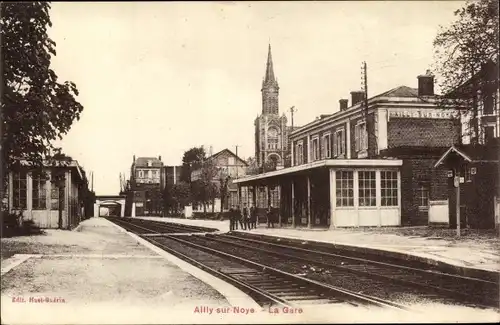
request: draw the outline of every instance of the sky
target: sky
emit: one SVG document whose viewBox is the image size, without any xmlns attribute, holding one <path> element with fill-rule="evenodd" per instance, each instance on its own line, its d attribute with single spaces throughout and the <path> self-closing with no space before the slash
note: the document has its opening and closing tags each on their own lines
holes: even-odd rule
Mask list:
<svg viewBox="0 0 500 325">
<path fill-rule="evenodd" d="M 166 165 L 180 165 L 184 151 L 192 147 L 203 145 L 214 153 L 225 148 L 235 151 L 244 159 L 254 155 L 254 121 L 262 109 L 260 89 L 265 70 L 269 42 L 272 47 L 274 71 L 280 86 L 280 114 L 286 113 L 290 124 L 290 107 L 295 106 L 294 122 L 296 126 L 308 123 L 321 114 L 330 114 L 338 111 L 338 99 L 350 97 L 350 91 L 361 89 L 361 63 L 366 60 L 369 97 L 401 85 L 417 88 L 417 75 L 425 73 L 434 64 L 432 42 L 441 25 L 448 26 L 453 19 L 453 11 L 462 6 L 462 1 L 324 1 L 312 2 L 52 2 L 50 36 L 56 43 L 57 56 L 52 59 L 52 66 L 61 81 L 75 81 L 80 93 L 77 99 L 84 107 L 81 117 L 58 145 L 88 171 L 94 172 L 94 189 L 98 195 L 119 193 L 120 187 L 119 173 L 125 173 L 129 177 L 133 156 L 161 157 Z"/>
</svg>

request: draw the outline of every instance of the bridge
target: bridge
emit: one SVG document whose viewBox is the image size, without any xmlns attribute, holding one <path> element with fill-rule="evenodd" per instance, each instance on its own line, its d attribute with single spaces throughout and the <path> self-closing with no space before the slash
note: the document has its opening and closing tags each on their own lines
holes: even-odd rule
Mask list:
<svg viewBox="0 0 500 325">
<path fill-rule="evenodd" d="M 99 218 L 100 214 L 100 207 L 102 206 L 107 207 L 120 205 L 120 217 L 124 217 L 125 211 L 125 202 L 126 196 L 124 195 L 104 195 L 100 196 L 96 196 L 94 206 L 94 216 Z"/>
</svg>

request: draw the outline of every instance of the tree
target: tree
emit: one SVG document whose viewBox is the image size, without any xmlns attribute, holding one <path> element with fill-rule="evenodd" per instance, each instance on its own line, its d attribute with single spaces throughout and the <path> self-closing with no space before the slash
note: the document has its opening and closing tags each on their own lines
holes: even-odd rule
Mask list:
<svg viewBox="0 0 500 325">
<path fill-rule="evenodd" d="M 219 172 L 215 165 L 213 161 L 209 160 L 205 160 L 200 169 L 200 173 L 198 179 L 193 182 L 193 195 L 197 202 L 203 204 L 204 209 L 204 213 L 206 213 L 206 205 L 209 203 L 214 203 L 215 199 L 218 195 L 218 189 L 215 183 Z"/>
<path fill-rule="evenodd" d="M 52 26 L 49 13 L 50 6 L 49 2 L 2 2 L 1 7 L 0 24 L 2 68 L 1 120 L 2 130 L 2 170 L 14 168 L 21 159 L 27 161 L 32 164 L 41 166 L 43 161 L 54 147 L 52 142 L 67 133 L 75 119 L 79 119 L 83 106 L 74 98 L 79 95 L 76 85 L 72 82 L 66 81 L 59 84 L 57 76 L 50 66 L 52 56 L 56 55 L 56 44 L 47 36 L 47 27 Z"/>
<path fill-rule="evenodd" d="M 179 213 L 179 210 L 191 203 L 191 189 L 189 184 L 184 182 L 180 182 L 176 184 L 170 184 L 165 188 L 164 193 L 165 209 L 170 210 L 170 212 L 175 214 Z"/>
<path fill-rule="evenodd" d="M 463 113 L 468 113 L 473 122 L 476 113 L 478 100 L 483 100 L 480 95 L 487 92 L 477 92 L 488 86 L 487 78 L 477 78 L 478 74 L 491 62 L 498 63 L 499 44 L 498 1 L 494 0 L 474 1 L 468 0 L 464 7 L 455 11 L 456 20 L 449 26 L 441 28 L 434 41 L 435 59 L 435 69 L 440 77 L 439 85 L 443 94 L 443 104 L 461 108 Z M 469 128 L 472 132 L 477 134 L 477 128 Z M 498 76 L 496 82 L 498 86 Z"/>
<path fill-rule="evenodd" d="M 194 147 L 190 149 L 185 152 L 182 159 L 182 163 L 183 167 L 181 172 L 180 179 L 181 181 L 189 183 L 191 182 L 191 171 L 201 167 L 203 162 L 206 158 L 206 153 L 204 147 L 200 146 L 201 147 Z"/>
</svg>

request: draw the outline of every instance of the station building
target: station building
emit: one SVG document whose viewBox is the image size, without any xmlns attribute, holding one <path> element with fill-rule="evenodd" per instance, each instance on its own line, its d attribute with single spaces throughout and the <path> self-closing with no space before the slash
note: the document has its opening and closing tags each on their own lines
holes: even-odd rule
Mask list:
<svg viewBox="0 0 500 325">
<path fill-rule="evenodd" d="M 280 199 L 277 207 L 280 225 L 330 228 L 337 227 L 419 225 L 431 223 L 444 223 L 448 221 L 448 177 L 446 167 L 434 168 L 435 163 L 449 147 L 460 140 L 460 120 L 453 109 L 439 107 L 439 101 L 434 92 L 434 78 L 429 72 L 418 77 L 418 88 L 400 86 L 368 99 L 359 91 L 351 91 L 351 103 L 346 99 L 340 99 L 339 112 L 321 116 L 290 134 L 292 167 L 238 179 L 234 181 L 240 188 L 240 193 L 250 193 L 254 203 L 258 188 L 280 188 Z"/>
<path fill-rule="evenodd" d="M 70 229 L 75 227 L 87 216 L 92 214 L 92 203 L 93 197 L 88 188 L 88 181 L 85 173 L 76 160 L 69 160 L 65 161 L 44 162 L 44 166 L 36 169 L 26 163 L 21 162 L 19 167 L 7 173 L 7 209 L 9 213 L 21 214 L 24 220 L 31 220 L 37 226 L 41 228 L 55 228 Z"/>
</svg>

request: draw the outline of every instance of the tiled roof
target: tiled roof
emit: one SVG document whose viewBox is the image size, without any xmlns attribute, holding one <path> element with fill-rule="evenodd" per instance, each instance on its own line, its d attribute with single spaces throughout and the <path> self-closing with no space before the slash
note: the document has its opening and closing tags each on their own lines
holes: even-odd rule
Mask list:
<svg viewBox="0 0 500 325">
<path fill-rule="evenodd" d="M 395 88 L 394 88 L 379 95 L 375 96 L 376 97 L 417 97 L 418 95 L 418 89 L 416 88 L 411 88 L 407 86 L 400 86 Z"/>
<path fill-rule="evenodd" d="M 152 167 L 160 167 L 162 166 L 162 162 L 156 157 L 138 157 L 137 159 L 136 157 L 135 165 L 139 167 L 147 167 L 148 165 L 148 161 L 151 161 L 152 165 Z"/>
</svg>

